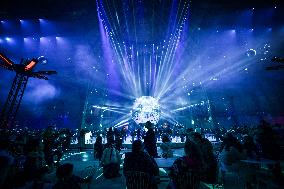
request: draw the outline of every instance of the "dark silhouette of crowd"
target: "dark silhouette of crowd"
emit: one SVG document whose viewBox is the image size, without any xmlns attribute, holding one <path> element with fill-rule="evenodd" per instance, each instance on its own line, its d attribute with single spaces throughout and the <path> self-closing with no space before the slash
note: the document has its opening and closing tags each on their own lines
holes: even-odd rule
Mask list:
<svg viewBox="0 0 284 189">
<path fill-rule="evenodd" d="M 158 131 L 151 122 L 145 123 L 146 132 L 140 132 L 140 137 L 132 142 L 132 151 L 126 153 L 123 160 L 122 155 L 123 131 L 116 128 L 109 128 L 106 133 L 107 143 L 103 145 L 103 137 L 99 134 L 97 135 L 93 150 L 95 159 L 99 160 L 101 167 L 102 165 L 103 175 L 106 179 L 121 177 L 121 164 L 123 164 L 122 172 L 128 182 L 131 177 L 137 173 L 142 173 L 147 176 L 150 188 L 157 189 L 160 181 L 159 172 L 159 168 L 154 158 L 168 159 L 166 158 L 176 158 L 173 164 L 167 171 L 171 181 L 167 188 L 199 188 L 200 182 L 209 183 L 222 183 L 226 177 L 226 173 L 230 170 L 241 172 L 242 166 L 242 160 L 252 160 L 259 161 L 266 159 L 275 162 L 267 167 L 267 171 L 271 173 L 273 182 L 279 185 L 283 185 L 284 178 L 282 173 L 280 161 L 283 160 L 283 136 L 279 135 L 278 128 L 272 126 L 267 122 L 263 120 L 257 127 L 244 128 L 238 127 L 233 127 L 229 129 L 219 128 L 205 130 L 218 138 L 216 144 L 214 144 L 204 137 L 204 132 L 195 132 L 193 128 L 187 128 L 182 134 L 186 140 L 184 144 L 184 155 L 180 157 L 173 153 L 173 144 L 171 141 L 171 136 L 166 132 L 162 137 L 162 143 L 159 145 L 162 152 L 158 155 L 157 145 Z M 80 189 L 80 183 L 88 183 L 92 178 L 81 178 L 73 174 L 73 164 L 61 164 L 60 160 L 66 149 L 70 147 L 71 138 L 74 134 L 73 130 L 65 129 L 58 130 L 51 126 L 43 130 L 31 130 L 26 128 L 22 129 L 17 128 L 13 129 L 0 129 L 0 188 L 19 188 L 23 187 L 40 188 L 51 188 L 58 189 L 69 188 Z M 246 188 L 252 188 L 256 181 L 255 174 L 249 171 L 244 173 Z M 56 181 L 46 179 L 46 174 L 56 171 Z M 184 182 L 189 180 L 193 182 Z M 80 137 L 84 137 L 80 133 Z"/>
<path fill-rule="evenodd" d="M 1 129 L 0 132 L 0 161 L 1 177 L 0 188 L 17 188 L 30 186 L 36 188 L 40 188 L 52 181 L 45 181 L 44 176 L 59 167 L 60 160 L 64 152 L 69 148 L 72 134 L 70 129 L 62 129 L 58 130 L 51 126 L 44 130 L 32 130 L 27 128 Z"/>
</svg>

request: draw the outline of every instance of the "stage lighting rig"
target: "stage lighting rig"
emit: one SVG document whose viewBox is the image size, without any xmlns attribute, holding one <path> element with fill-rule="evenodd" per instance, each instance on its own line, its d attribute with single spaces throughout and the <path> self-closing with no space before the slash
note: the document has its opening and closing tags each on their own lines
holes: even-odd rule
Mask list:
<svg viewBox="0 0 284 189">
<path fill-rule="evenodd" d="M 48 75 L 57 74 L 57 72 L 55 71 L 41 71 L 33 72 L 33 70 L 38 63 L 39 61 L 38 59 L 34 59 L 23 61 L 22 60 L 20 64 L 16 64 L 13 62 L 7 57 L 4 54 L 0 53 L 0 67 L 4 68 L 4 69 L 16 72 L 16 75 L 14 79 L 10 90 L 8 96 L 1 113 L 0 118 L 0 126 L 2 127 L 6 127 L 14 122 L 17 113 L 28 81 L 28 78 L 31 77 L 35 78 L 48 80 L 47 74 Z"/>
<path fill-rule="evenodd" d="M 284 63 L 284 58 L 276 57 L 274 57 L 270 60 L 272 61 L 280 63 Z"/>
<path fill-rule="evenodd" d="M 284 69 L 284 58 L 277 57 L 273 57 L 271 60 L 271 61 L 279 63 L 278 65 L 270 66 L 269 66 L 264 69 L 269 70 L 277 70 Z"/>
</svg>

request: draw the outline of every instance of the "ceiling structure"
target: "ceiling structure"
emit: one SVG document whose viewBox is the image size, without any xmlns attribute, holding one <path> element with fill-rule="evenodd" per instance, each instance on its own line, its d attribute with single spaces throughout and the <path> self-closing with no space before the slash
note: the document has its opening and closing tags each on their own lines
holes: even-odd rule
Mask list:
<svg viewBox="0 0 284 189">
<path fill-rule="evenodd" d="M 27 89 L 27 93 L 23 105 L 25 109 L 19 117 L 23 120 L 30 115 L 43 120 L 42 124 L 58 119 L 63 123 L 65 118 L 69 118 L 68 127 L 79 127 L 86 96 L 91 92 L 95 93 L 92 98 L 100 100 L 93 100 L 100 105 L 109 103 L 109 99 L 118 99 L 111 103 L 115 104 L 119 101 L 135 100 L 126 91 L 130 90 L 117 84 L 117 88 L 122 89 L 123 95 L 114 95 L 110 82 L 109 71 L 110 67 L 104 65 L 106 48 L 103 48 L 103 37 L 99 19 L 98 2 L 103 4 L 106 12 L 102 19 L 109 19 L 108 28 L 117 32 L 115 40 L 110 49 L 124 47 L 116 43 L 130 42 L 128 48 L 138 39 L 137 52 L 149 52 L 136 60 L 137 65 L 141 63 L 143 57 L 150 57 L 149 48 L 153 45 L 161 50 L 157 54 L 162 53 L 163 41 L 169 39 L 166 31 L 170 31 L 172 0 L 145 1 L 139 0 L 129 0 L 129 10 L 136 13 L 122 20 L 125 13 L 123 1 L 107 0 L 96 1 L 92 0 L 79 1 L 75 0 L 47 0 L 40 1 L 30 0 L 23 1 L 19 0 L 3 1 L 0 5 L 0 50 L 16 62 L 20 62 L 20 58 L 30 58 L 42 56 L 48 57 L 48 64 L 41 66 L 45 69 L 54 69 L 58 71 L 58 75 L 46 83 L 31 82 Z M 265 66 L 270 65 L 272 56 L 283 56 L 284 47 L 281 42 L 284 32 L 284 2 L 278 1 L 237 0 L 239 1 L 213 0 L 191 1 L 181 0 L 176 2 L 189 4 L 188 22 L 184 29 L 185 33 L 178 55 L 173 54 L 174 60 L 179 60 L 180 64 L 173 62 L 174 70 L 169 82 L 178 83 L 181 88 L 188 86 L 189 82 L 193 83 L 202 82 L 212 103 L 213 112 L 218 117 L 232 118 L 232 104 L 247 114 L 266 114 L 279 115 L 284 112 L 279 104 L 283 104 L 283 72 L 265 72 Z M 184 89 L 183 94 L 164 99 L 170 102 L 179 97 L 179 106 L 175 104 L 166 108 L 181 109 L 188 106 L 189 101 L 184 100 L 189 94 L 199 96 L 200 93 L 193 94 L 195 89 L 192 85 L 190 89 Z M 13 74 L 0 70 L 0 96 L 6 96 L 13 78 Z M 182 84 L 181 70 L 186 70 L 190 78 L 186 84 Z M 126 27 L 116 27 L 132 23 L 137 20 L 141 22 L 136 25 L 130 24 L 129 36 L 125 35 Z M 114 53 L 109 61 L 115 61 L 120 66 L 119 55 Z M 191 97 L 190 104 L 200 103 L 198 98 Z M 126 76 L 121 71 L 117 71 L 119 79 Z M 143 3 L 142 13 L 139 13 L 139 3 Z M 230 103 L 232 95 L 236 102 Z M 0 106 L 5 101 L 1 97 Z M 176 15 L 180 14 L 177 8 Z M 255 56 L 252 51 L 257 51 Z M 133 35 L 137 31 L 138 36 Z M 176 29 L 173 25 L 172 30 Z"/>
</svg>

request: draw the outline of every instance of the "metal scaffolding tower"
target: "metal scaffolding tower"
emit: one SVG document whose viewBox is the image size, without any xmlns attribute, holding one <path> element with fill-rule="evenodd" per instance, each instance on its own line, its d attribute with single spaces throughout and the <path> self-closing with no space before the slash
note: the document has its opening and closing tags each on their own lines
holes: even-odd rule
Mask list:
<svg viewBox="0 0 284 189">
<path fill-rule="evenodd" d="M 15 119 L 22 99 L 24 94 L 25 88 L 26 88 L 29 77 L 33 77 L 35 78 L 48 80 L 49 79 L 45 76 L 55 74 L 58 72 L 54 71 L 42 71 L 32 72 L 33 68 L 37 65 L 38 61 L 37 59 L 28 60 L 23 63 L 17 64 L 13 63 L 12 61 L 2 54 L 0 52 L 0 67 L 1 67 L 8 70 L 16 72 L 16 75 L 14 79 L 10 90 L 6 101 L 4 104 L 4 106 L 0 115 L 0 127 L 3 128 L 7 127 L 13 123 Z"/>
</svg>

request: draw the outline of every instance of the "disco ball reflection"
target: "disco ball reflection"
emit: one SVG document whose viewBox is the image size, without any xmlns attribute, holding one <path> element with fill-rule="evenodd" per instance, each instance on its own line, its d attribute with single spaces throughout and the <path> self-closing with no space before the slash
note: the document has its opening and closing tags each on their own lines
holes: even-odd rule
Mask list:
<svg viewBox="0 0 284 189">
<path fill-rule="evenodd" d="M 160 106 L 158 102 L 158 100 L 153 97 L 149 96 L 143 96 L 136 99 L 132 108 L 132 119 L 138 124 L 143 123 L 147 123 L 145 122 L 149 121 L 154 124 L 157 124 L 160 118 L 161 114 Z"/>
<path fill-rule="evenodd" d="M 256 50 L 252 49 L 250 49 L 246 51 L 246 55 L 249 57 L 253 57 L 256 56 Z"/>
</svg>

